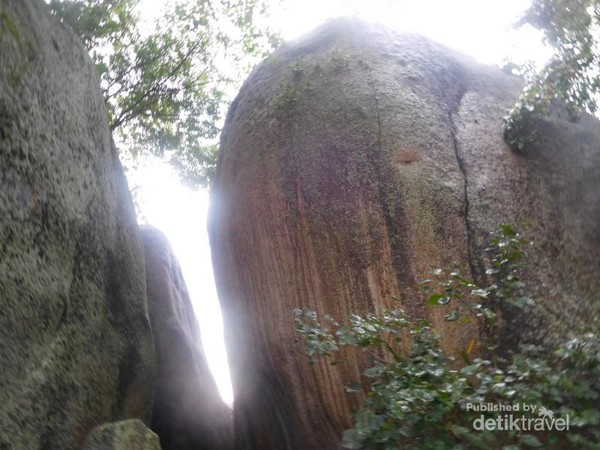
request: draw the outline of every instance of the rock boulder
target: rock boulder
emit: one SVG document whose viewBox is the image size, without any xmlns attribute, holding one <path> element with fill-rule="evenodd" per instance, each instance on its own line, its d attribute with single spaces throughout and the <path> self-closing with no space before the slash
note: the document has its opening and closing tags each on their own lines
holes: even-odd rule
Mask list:
<svg viewBox="0 0 600 450">
<path fill-rule="evenodd" d="M 105 424 L 97 427 L 89 433 L 84 445 L 83 450 L 161 450 L 159 442 L 158 436 L 150 430 L 139 419 L 132 419 L 113 423 Z"/>
<path fill-rule="evenodd" d="M 357 405 L 342 387 L 361 378 L 361 354 L 344 354 L 344 364 L 310 366 L 294 329 L 292 309 L 304 306 L 340 319 L 351 312 L 365 313 L 376 308 L 397 306 L 396 297 L 411 314 L 428 318 L 442 332 L 445 349 L 455 353 L 465 350 L 471 339 L 480 337 L 477 328 L 444 321 L 445 308 L 428 308 L 422 299 L 406 297 L 408 290 L 438 267 L 448 267 L 465 261 L 464 274 L 483 281 L 483 246 L 503 222 L 528 227 L 527 236 L 536 242 L 530 251 L 535 270 L 528 275 L 541 297 L 536 311 L 545 336 L 563 337 L 567 330 L 588 325 L 598 307 L 596 294 L 600 284 L 600 129 L 597 120 L 585 116 L 577 125 L 555 117 L 546 121 L 543 140 L 520 155 L 507 147 L 502 136 L 502 117 L 518 97 L 523 80 L 482 64 L 420 36 L 393 32 L 348 18 L 327 24 L 310 35 L 281 47 L 252 72 L 230 109 L 221 139 L 221 152 L 212 193 L 209 228 L 216 281 L 223 312 L 234 387 L 236 449 L 337 449 L 342 429 L 349 427 L 351 409 Z M 514 325 L 509 334 L 527 331 Z"/>
<path fill-rule="evenodd" d="M 0 448 L 29 449 L 80 449 L 89 431 L 99 424 L 130 418 L 150 419 L 153 395 L 154 349 L 147 309 L 143 253 L 131 196 L 113 143 L 94 65 L 72 33 L 51 17 L 41 0 L 0 0 Z"/>
</svg>

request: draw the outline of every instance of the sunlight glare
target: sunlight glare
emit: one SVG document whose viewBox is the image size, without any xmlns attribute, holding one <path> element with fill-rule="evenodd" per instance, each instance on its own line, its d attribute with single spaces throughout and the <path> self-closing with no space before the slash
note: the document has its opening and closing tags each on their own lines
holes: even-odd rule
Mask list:
<svg viewBox="0 0 600 450">
<path fill-rule="evenodd" d="M 280 6 L 276 7 L 273 16 L 273 24 L 280 28 L 285 40 L 292 40 L 329 19 L 339 16 L 357 16 L 367 21 L 381 24 L 393 29 L 420 33 L 448 46 L 472 56 L 480 62 L 487 64 L 499 63 L 509 57 L 518 64 L 523 64 L 527 59 L 532 59 L 539 64 L 545 63 L 551 52 L 541 44 L 541 34 L 532 28 L 514 29 L 510 26 L 515 23 L 530 4 L 530 0 L 458 0 L 452 1 L 442 0 L 286 0 Z"/>
<path fill-rule="evenodd" d="M 131 186 L 141 190 L 138 201 L 143 217 L 143 222 L 153 225 L 165 233 L 171 244 L 181 266 L 185 280 L 200 327 L 204 351 L 209 365 L 224 401 L 231 405 L 233 401 L 233 396 L 223 336 L 222 319 L 214 282 L 207 230 L 208 191 L 204 190 L 194 191 L 182 185 L 171 167 L 155 158 L 148 158 L 141 167 L 128 173 Z"/>
<path fill-rule="evenodd" d="M 532 60 L 541 66 L 550 56 L 550 50 L 541 44 L 540 33 L 530 28 L 516 30 L 510 27 L 531 2 L 526 0 L 430 0 L 282 0 L 273 2 L 272 27 L 280 30 L 285 41 L 295 39 L 329 19 L 338 16 L 352 15 L 399 30 L 417 32 L 472 56 L 484 64 L 499 64 L 509 56 L 517 65 Z M 166 164 L 150 159 L 140 170 L 129 172 L 130 183 L 141 186 L 140 207 L 147 221 L 165 232 L 178 256 L 200 324 L 205 352 L 223 398 L 230 404 L 233 399 L 223 338 L 222 320 L 214 285 L 206 226 L 208 195 L 206 191 L 193 192 L 181 185 L 172 170 Z M 158 0 L 142 0 L 140 12 L 147 23 L 158 17 L 166 2 Z"/>
</svg>

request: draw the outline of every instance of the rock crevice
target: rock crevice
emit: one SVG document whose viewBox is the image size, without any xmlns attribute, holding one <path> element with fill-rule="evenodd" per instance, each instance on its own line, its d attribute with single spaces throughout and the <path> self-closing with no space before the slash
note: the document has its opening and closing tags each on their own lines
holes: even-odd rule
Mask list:
<svg viewBox="0 0 600 450">
<path fill-rule="evenodd" d="M 232 413 L 222 400 L 210 370 L 203 350 L 199 327 L 179 263 L 165 235 L 153 226 L 143 226 L 141 231 L 145 252 L 148 306 L 157 355 L 157 368 L 154 381 L 155 389 L 155 399 L 151 427 L 160 437 L 162 450 L 227 450 L 233 448 Z"/>
<path fill-rule="evenodd" d="M 483 272 L 481 259 L 477 257 L 477 252 L 474 244 L 473 231 L 470 218 L 469 183 L 469 179 L 465 162 L 460 148 L 460 144 L 457 137 L 458 132 L 454 118 L 454 114 L 458 115 L 459 109 L 455 112 L 451 111 L 448 112 L 448 119 L 451 126 L 452 143 L 458 167 L 463 178 L 464 208 L 463 212 L 467 243 L 468 261 L 469 270 L 471 278 L 476 282 L 480 282 L 482 279 Z"/>
</svg>

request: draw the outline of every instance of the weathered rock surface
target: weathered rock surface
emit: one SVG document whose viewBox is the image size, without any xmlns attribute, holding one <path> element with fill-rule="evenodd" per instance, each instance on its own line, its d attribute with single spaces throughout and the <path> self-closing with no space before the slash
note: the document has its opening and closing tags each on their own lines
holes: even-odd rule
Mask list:
<svg viewBox="0 0 600 450">
<path fill-rule="evenodd" d="M 163 450 L 226 450 L 233 447 L 232 411 L 222 401 L 201 346 L 200 330 L 179 264 L 163 232 L 151 227 L 142 227 L 142 236 L 145 248 L 147 280 L 148 306 L 157 350 L 157 365 L 155 403 L 151 428 L 159 434 Z"/>
<path fill-rule="evenodd" d="M 49 15 L 43 2 L 38 0 L 0 0 L 0 447 L 18 450 L 81 448 L 87 433 L 99 424 L 129 418 L 149 419 L 152 408 L 154 352 L 147 310 L 143 252 L 130 195 L 112 140 L 95 68 L 74 36 Z"/>
<path fill-rule="evenodd" d="M 82 450 L 161 450 L 158 436 L 146 427 L 143 422 L 137 419 L 132 419 L 123 421 L 102 425 L 95 428 L 88 436 Z"/>
<path fill-rule="evenodd" d="M 597 121 L 586 116 L 576 125 L 559 119 L 547 120 L 543 141 L 523 155 L 512 152 L 502 140 L 501 118 L 519 95 L 521 81 L 416 35 L 395 33 L 350 20 L 341 20 L 326 25 L 308 37 L 280 48 L 253 72 L 230 109 L 221 140 L 221 155 L 213 188 L 209 228 L 217 287 L 222 305 L 235 394 L 234 424 L 237 449 L 337 449 L 341 432 L 347 425 L 353 404 L 342 387 L 360 378 L 361 358 L 349 353 L 344 357 L 348 364 L 310 366 L 294 331 L 292 309 L 303 306 L 338 317 L 393 305 L 414 283 L 430 275 L 435 267 L 448 267 L 458 261 L 468 261 L 467 273 L 482 281 L 482 246 L 501 223 L 528 224 L 527 235 L 537 243 L 530 252 L 537 269 L 529 275 L 541 291 L 537 313 L 554 335 L 590 322 L 600 284 L 600 128 Z M 448 351 L 462 351 L 479 330 L 443 321 L 444 309 L 427 309 L 419 299 L 404 299 L 403 306 L 412 313 L 430 318 L 441 331 Z"/>
</svg>

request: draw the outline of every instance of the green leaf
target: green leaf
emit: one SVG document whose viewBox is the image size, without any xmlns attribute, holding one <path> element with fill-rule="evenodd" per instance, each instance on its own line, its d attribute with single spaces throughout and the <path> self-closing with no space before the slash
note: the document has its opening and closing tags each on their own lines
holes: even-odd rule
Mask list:
<svg viewBox="0 0 600 450">
<path fill-rule="evenodd" d="M 345 390 L 349 393 L 356 393 L 363 392 L 363 387 L 361 383 L 355 382 L 357 383 L 352 383 L 346 386 Z"/>
<path fill-rule="evenodd" d="M 343 432 L 341 446 L 344 448 L 352 450 L 359 450 L 363 448 L 363 440 L 358 430 L 354 429 L 350 429 Z"/>
<path fill-rule="evenodd" d="M 459 311 L 457 310 L 456 310 L 451 313 L 445 316 L 445 320 L 448 322 L 455 321 L 460 317 Z"/>
<path fill-rule="evenodd" d="M 517 233 L 513 226 L 509 224 L 503 224 L 501 227 L 502 231 L 502 234 L 506 237 L 513 237 L 517 236 Z"/>
<path fill-rule="evenodd" d="M 471 294 L 475 296 L 480 298 L 485 299 L 489 296 L 489 292 L 487 290 L 483 289 L 475 289 L 471 291 Z"/>
<path fill-rule="evenodd" d="M 446 304 L 450 301 L 449 300 L 445 295 L 438 293 L 434 293 L 436 294 L 431 295 L 428 300 L 428 304 L 432 306 L 437 306 Z"/>
<path fill-rule="evenodd" d="M 543 446 L 543 445 L 539 439 L 534 435 L 530 434 L 523 434 L 520 439 L 521 443 L 522 443 L 528 446 L 538 448 Z"/>
<path fill-rule="evenodd" d="M 520 308 L 530 307 L 534 305 L 535 304 L 534 300 L 529 297 L 523 296 L 524 297 L 519 297 L 515 299 L 510 299 L 509 302 L 515 306 L 519 307 Z"/>
</svg>

